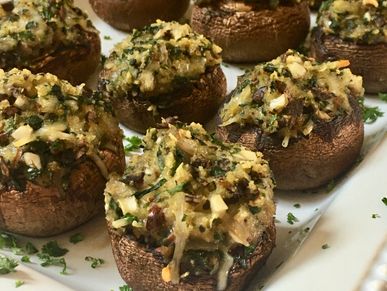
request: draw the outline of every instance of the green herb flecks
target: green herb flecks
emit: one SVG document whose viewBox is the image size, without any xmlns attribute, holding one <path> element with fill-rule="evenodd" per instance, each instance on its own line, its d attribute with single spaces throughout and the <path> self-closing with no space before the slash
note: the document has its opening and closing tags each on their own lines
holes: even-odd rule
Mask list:
<svg viewBox="0 0 387 291">
<path fill-rule="evenodd" d="M 21 280 L 16 280 L 15 283 L 15 288 L 17 288 L 25 284 L 25 282 Z"/>
<path fill-rule="evenodd" d="M 142 139 L 136 136 L 131 136 L 133 137 L 125 137 L 124 139 L 127 143 L 124 148 L 126 153 L 128 153 L 137 150 L 141 147 L 142 143 Z"/>
<path fill-rule="evenodd" d="M 38 258 L 42 261 L 41 266 L 45 267 L 52 266 L 57 266 L 62 267 L 62 271 L 60 273 L 64 275 L 68 274 L 67 271 L 67 266 L 66 262 L 64 258 L 55 258 L 45 253 L 40 253 L 36 255 L 38 256 Z"/>
<path fill-rule="evenodd" d="M 380 107 L 372 107 L 364 106 L 363 111 L 363 119 L 366 124 L 371 124 L 375 122 L 379 117 L 383 117 L 384 113 L 378 108 Z"/>
<path fill-rule="evenodd" d="M 295 203 L 293 206 L 293 207 L 298 208 L 302 207 L 301 206 L 300 203 Z"/>
<path fill-rule="evenodd" d="M 387 207 L 387 197 L 383 197 L 381 200 Z"/>
<path fill-rule="evenodd" d="M 250 212 L 253 214 L 256 214 L 260 212 L 261 210 L 261 208 L 256 206 L 251 206 L 249 205 L 248 207 Z"/>
<path fill-rule="evenodd" d="M 104 38 L 106 40 L 111 40 L 112 39 L 111 36 L 107 35 L 105 35 Z"/>
<path fill-rule="evenodd" d="M 298 222 L 299 221 L 297 217 L 295 216 L 290 212 L 287 214 L 287 222 L 292 225 L 296 222 Z"/>
<path fill-rule="evenodd" d="M 69 241 L 74 244 L 76 244 L 84 240 L 84 235 L 80 233 L 77 233 L 75 234 L 71 236 L 70 235 Z"/>
<path fill-rule="evenodd" d="M 51 241 L 42 246 L 42 253 L 54 257 L 60 257 L 64 255 L 68 252 L 68 250 L 64 248 L 62 248 L 58 245 L 57 241 Z"/>
<path fill-rule="evenodd" d="M 31 242 L 27 242 L 24 248 L 26 254 L 31 255 L 29 254 L 34 254 L 38 252 L 38 250 Z"/>
<path fill-rule="evenodd" d="M 378 214 L 372 214 L 372 218 L 375 219 L 375 218 L 379 218 L 382 217 Z"/>
<path fill-rule="evenodd" d="M 94 269 L 99 266 L 100 266 L 106 262 L 103 259 L 99 258 L 95 258 L 90 256 L 86 256 L 84 261 L 91 262 L 91 267 Z"/>
<path fill-rule="evenodd" d="M 31 263 L 30 257 L 26 255 L 24 255 L 23 257 L 22 255 L 21 262 L 27 263 Z"/>
<path fill-rule="evenodd" d="M 133 291 L 133 289 L 127 285 L 124 285 L 119 287 L 119 291 Z"/>
<path fill-rule="evenodd" d="M 383 101 L 387 102 L 387 93 L 379 93 L 378 95 L 379 99 L 381 99 Z"/>
<path fill-rule="evenodd" d="M 0 255 L 0 275 L 5 274 L 6 274 L 17 271 L 15 269 L 18 265 L 18 263 L 14 260 L 7 257 L 3 255 Z"/>
<path fill-rule="evenodd" d="M 151 187 L 147 189 L 134 193 L 134 196 L 138 199 L 139 199 L 145 195 L 160 188 L 161 187 L 167 182 L 167 180 L 163 178 Z"/>
</svg>

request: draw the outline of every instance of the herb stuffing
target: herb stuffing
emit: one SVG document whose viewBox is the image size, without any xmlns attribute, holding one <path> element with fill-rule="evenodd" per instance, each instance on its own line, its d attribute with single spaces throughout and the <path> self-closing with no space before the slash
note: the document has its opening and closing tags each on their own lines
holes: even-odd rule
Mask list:
<svg viewBox="0 0 387 291">
<path fill-rule="evenodd" d="M 17 1 L 7 1 L 10 2 L 6 10 L 5 5 L 0 5 L 0 60 L 1 68 L 6 69 L 10 69 L 14 67 L 27 67 L 31 61 L 36 61 L 38 58 L 49 54 L 65 47 L 83 46 L 89 44 L 85 33 L 98 33 L 91 23 L 86 14 L 74 6 L 73 0 L 19 0 Z M 10 62 L 14 63 L 7 68 L 6 64 L 10 65 Z"/>
<path fill-rule="evenodd" d="M 154 97 L 171 92 L 180 86 L 182 82 L 187 82 L 198 79 L 206 70 L 221 63 L 220 53 L 221 49 L 203 36 L 193 32 L 189 25 L 182 25 L 176 22 L 168 22 L 159 21 L 140 30 L 135 29 L 125 40 L 115 46 L 105 63 L 101 78 L 100 84 L 111 98 L 123 98 L 129 96 L 133 96 L 140 99 Z"/>
<path fill-rule="evenodd" d="M 327 0 L 321 6 L 317 20 L 318 27 L 320 27 L 325 34 L 330 34 L 339 36 L 341 39 L 358 43 L 367 44 L 387 43 L 387 2 L 384 0 Z"/>
<path fill-rule="evenodd" d="M 287 148 L 290 139 L 310 135 L 318 122 L 330 122 L 339 116 L 351 114 L 352 110 L 348 95 L 359 99 L 364 93 L 361 77 L 353 75 L 347 67 L 350 62 L 343 60 L 332 62 L 318 63 L 313 59 L 304 56 L 295 51 L 290 50 L 272 61 L 257 65 L 253 70 L 240 77 L 236 89 L 232 92 L 230 101 L 224 105 L 220 113 L 222 127 L 235 123 L 242 125 L 257 125 L 265 135 L 276 135 L 282 138 L 282 146 Z"/>
<path fill-rule="evenodd" d="M 218 286 L 221 290 L 226 286 L 228 269 L 234 259 L 230 253 L 236 248 L 248 248 L 254 250 L 263 232 L 272 223 L 275 210 L 273 199 L 273 183 L 268 165 L 260 153 L 247 150 L 241 146 L 221 143 L 206 133 L 201 125 L 193 123 L 189 125 L 179 125 L 166 124 L 164 129 L 149 129 L 143 140 L 143 154 L 131 154 L 126 172 L 122 177 L 113 176 L 107 184 L 105 191 L 105 207 L 108 221 L 112 227 L 127 234 L 135 240 L 142 240 L 148 247 L 157 249 L 169 264 L 163 270 L 161 275 L 164 281 L 178 282 L 181 274 L 187 272 L 191 274 L 218 274 Z M 241 262 L 235 256 L 235 262 Z"/>
</svg>

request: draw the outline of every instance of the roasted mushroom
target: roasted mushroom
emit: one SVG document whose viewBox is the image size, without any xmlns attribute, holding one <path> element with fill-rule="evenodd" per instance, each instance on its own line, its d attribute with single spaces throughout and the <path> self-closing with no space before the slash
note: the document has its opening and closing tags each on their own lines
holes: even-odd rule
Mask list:
<svg viewBox="0 0 387 291">
<path fill-rule="evenodd" d="M 188 25 L 182 25 L 175 22 L 165 22 L 159 21 L 141 30 L 135 30 L 122 42 L 116 45 L 108 58 L 100 75 L 98 89 L 106 97 L 111 99 L 120 121 L 131 129 L 144 133 L 148 127 L 153 127 L 160 122 L 162 117 L 178 116 L 181 121 L 186 122 L 196 121 L 204 124 L 216 113 L 226 94 L 226 82 L 225 77 L 219 65 L 221 61 L 220 55 L 221 49 L 201 35 L 194 33 Z"/>
<path fill-rule="evenodd" d="M 231 1 L 229 0 L 198 0 L 194 6 L 192 11 L 191 24 L 194 30 L 203 34 L 224 49 L 222 56 L 225 61 L 230 62 L 250 62 L 267 61 L 283 53 L 288 49 L 298 47 L 305 38 L 308 33 L 310 24 L 310 14 L 307 1 L 291 0 L 272 1 L 250 0 Z"/>
<path fill-rule="evenodd" d="M 253 70 L 240 78 L 237 87 L 231 94 L 228 101 L 220 111 L 217 133 L 222 140 L 229 142 L 239 142 L 251 150 L 263 151 L 264 157 L 268 160 L 276 181 L 277 188 L 287 190 L 299 190 L 315 188 L 324 184 L 348 170 L 356 161 L 362 146 L 364 131 L 361 108 L 358 103 L 364 91 L 361 77 L 353 75 L 349 69 L 343 68 L 349 65 L 348 61 L 344 60 L 319 64 L 313 59 L 308 58 L 294 51 L 290 50 L 274 60 L 256 66 Z"/>
<path fill-rule="evenodd" d="M 19 0 L 0 3 L 0 68 L 7 70 L 14 68 L 27 68 L 35 73 L 42 72 L 49 72 L 56 75 L 60 78 L 78 84 L 86 80 L 95 70 L 99 63 L 101 46 L 98 32 L 84 13 L 73 5 L 73 0 Z"/>
<path fill-rule="evenodd" d="M 275 245 L 275 229 L 273 219 L 275 208 L 273 200 L 273 183 L 270 170 L 261 153 L 246 150 L 243 146 L 223 144 L 207 134 L 201 125 L 193 123 L 189 125 L 168 125 L 163 129 L 149 129 L 143 141 L 144 151 L 142 155 L 132 154 L 124 176 L 114 176 L 107 184 L 105 191 L 105 208 L 114 256 L 123 279 L 136 290 L 238 290 L 244 290 L 249 280 L 266 260 Z"/>
<path fill-rule="evenodd" d="M 135 28 L 139 29 L 154 22 L 158 19 L 166 21 L 179 20 L 185 13 L 189 5 L 190 0 L 167 0 L 169 1 L 161 0 L 128 0 L 124 1 L 120 0 L 89 0 L 90 4 L 97 15 L 114 27 L 123 30 L 129 31 Z"/>
<path fill-rule="evenodd" d="M 341 59 L 346 59 L 350 61 L 350 68 L 353 73 L 363 76 L 364 86 L 367 93 L 387 92 L 387 6 L 385 1 L 379 0 L 331 0 L 325 2 L 321 7 L 318 16 L 317 23 L 317 27 L 313 30 L 311 38 L 311 55 L 319 61 Z"/>
<path fill-rule="evenodd" d="M 82 85 L 75 87 L 51 74 L 42 74 L 34 75 L 27 70 L 14 69 L 8 72 L 0 71 L 0 229 L 29 236 L 51 236 L 73 228 L 90 219 L 103 209 L 103 193 L 108 175 L 112 172 L 123 173 L 125 165 L 121 131 L 116 120 L 112 115 L 110 105 L 94 96 Z"/>
</svg>

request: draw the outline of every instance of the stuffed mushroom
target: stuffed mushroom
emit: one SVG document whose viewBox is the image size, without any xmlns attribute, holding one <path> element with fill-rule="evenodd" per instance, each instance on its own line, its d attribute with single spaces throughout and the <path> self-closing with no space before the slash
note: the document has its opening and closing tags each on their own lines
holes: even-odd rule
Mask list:
<svg viewBox="0 0 387 291">
<path fill-rule="evenodd" d="M 135 30 L 123 41 L 115 46 L 107 60 L 100 75 L 98 89 L 107 98 L 111 99 L 121 123 L 134 130 L 144 133 L 148 127 L 153 127 L 164 118 L 176 115 L 182 122 L 190 122 L 194 121 L 204 123 L 214 116 L 226 94 L 226 79 L 220 67 L 221 59 L 220 55 L 221 49 L 203 36 L 193 32 L 189 25 L 182 25 L 176 22 L 165 22 L 159 21 L 140 30 Z"/>
<path fill-rule="evenodd" d="M 189 0 L 167 0 L 169 1 L 161 0 L 128 0 L 124 1 L 120 0 L 89 0 L 90 4 L 97 15 L 114 27 L 123 30 L 129 31 L 135 28 L 139 29 L 154 22 L 158 19 L 166 21 L 178 20 L 182 18 L 189 6 Z"/>
<path fill-rule="evenodd" d="M 90 219 L 103 209 L 103 192 L 109 173 L 114 172 L 123 173 L 125 163 L 122 142 L 122 134 L 117 122 L 112 114 L 110 105 L 94 96 L 82 85 L 75 87 L 66 81 L 62 81 L 52 74 L 33 74 L 27 70 L 14 69 L 8 72 L 0 71 L 0 229 L 29 236 L 51 236 L 73 228 Z"/>
<path fill-rule="evenodd" d="M 346 59 L 350 61 L 350 69 L 356 74 L 363 76 L 365 89 L 367 93 L 387 92 L 387 2 L 382 0 L 331 0 L 324 2 L 320 9 L 317 20 L 317 27 L 312 31 L 311 55 L 319 61 L 341 59 Z"/>
<path fill-rule="evenodd" d="M 223 140 L 229 142 L 239 142 L 251 150 L 262 151 L 273 172 L 277 187 L 286 190 L 302 190 L 320 186 L 348 170 L 357 160 L 362 146 L 364 131 L 361 108 L 359 103 L 364 92 L 361 77 L 353 75 L 347 67 L 350 63 L 345 60 L 321 63 L 290 50 L 272 61 L 260 64 L 240 78 L 236 89 L 230 94 L 229 99 L 219 113 L 219 125 L 216 133 Z"/>
<path fill-rule="evenodd" d="M 148 130 L 143 142 L 144 149 L 143 154 L 132 154 L 124 176 L 113 176 L 107 184 L 105 191 L 105 205 L 108 224 L 114 256 L 123 279 L 136 290 L 231 290 L 244 290 L 249 280 L 270 254 L 275 244 L 275 230 L 273 218 L 275 207 L 273 200 L 273 183 L 270 170 L 261 153 L 249 151 L 242 146 L 221 143 L 206 133 L 200 124 L 180 125 L 163 124 L 165 128 Z"/>
<path fill-rule="evenodd" d="M 265 1 L 259 0 L 197 0 L 192 11 L 191 24 L 194 30 L 205 35 L 223 48 L 223 59 L 228 62 L 250 62 L 267 61 L 283 53 L 288 49 L 298 47 L 308 34 L 310 23 L 310 13 L 307 1 L 298 0 Z"/>
<path fill-rule="evenodd" d="M 42 72 L 49 72 L 61 78 L 77 84 L 87 80 L 90 75 L 94 72 L 100 61 L 100 43 L 99 34 L 85 13 L 75 7 L 72 0 L 12 0 L 0 3 L 0 68 L 7 70 L 14 68 L 27 68 L 35 73 Z"/>
</svg>

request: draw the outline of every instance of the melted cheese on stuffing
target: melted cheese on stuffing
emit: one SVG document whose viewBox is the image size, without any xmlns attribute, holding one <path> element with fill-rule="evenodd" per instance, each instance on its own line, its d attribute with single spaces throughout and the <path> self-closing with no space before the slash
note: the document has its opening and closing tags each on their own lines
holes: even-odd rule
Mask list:
<svg viewBox="0 0 387 291">
<path fill-rule="evenodd" d="M 294 51 L 290 50 L 272 61 L 257 65 L 254 69 L 241 77 L 236 88 L 232 93 L 230 101 L 224 105 L 220 113 L 222 122 L 221 126 L 226 126 L 235 123 L 242 125 L 251 124 L 259 126 L 265 134 L 279 134 L 283 139 L 283 146 L 287 148 L 290 138 L 302 136 L 308 136 L 313 130 L 315 121 L 329 122 L 339 115 L 351 113 L 352 109 L 349 102 L 348 95 L 358 98 L 365 94 L 362 85 L 362 77 L 353 75 L 350 70 L 346 68 L 350 63 L 344 60 L 322 63 L 321 64 Z"/>
<path fill-rule="evenodd" d="M 220 54 L 221 49 L 203 36 L 193 32 L 189 24 L 182 25 L 175 22 L 158 22 L 139 30 L 135 30 L 123 41 L 115 46 L 105 63 L 101 83 L 108 94 L 112 97 L 116 98 L 128 96 L 149 96 L 153 97 L 170 92 L 180 84 L 188 80 L 197 79 L 209 68 L 220 64 L 221 60 Z"/>
<path fill-rule="evenodd" d="M 164 280 L 177 283 L 183 271 L 189 276 L 200 274 L 199 266 L 195 265 L 195 254 L 209 263 L 207 274 L 219 274 L 218 289 L 224 289 L 227 281 L 227 276 L 234 259 L 229 255 L 229 251 L 237 246 L 254 249 L 263 231 L 272 223 L 275 207 L 273 200 L 273 183 L 270 170 L 261 153 L 249 151 L 242 146 L 223 144 L 209 136 L 201 125 L 193 123 L 191 125 L 178 127 L 169 124 L 167 129 L 149 129 L 143 141 L 144 149 L 143 154 L 132 153 L 124 177 L 113 176 L 107 184 L 105 192 L 105 206 L 108 220 L 114 228 L 130 234 L 136 239 L 140 239 L 160 251 L 169 262 L 162 275 Z M 187 270 L 187 264 L 192 266 Z"/>
<path fill-rule="evenodd" d="M 368 44 L 383 43 L 387 42 L 387 0 L 330 0 L 324 2 L 319 12 L 317 21 L 318 25 L 323 31 L 326 34 L 331 34 L 339 36 L 343 40 L 355 41 L 355 42 Z"/>
<path fill-rule="evenodd" d="M 88 32 L 97 33 L 87 16 L 79 9 L 73 6 L 73 0 L 13 0 L 13 9 L 10 11 L 5 10 L 4 6 L 0 5 L 0 53 L 10 53 L 16 51 L 20 62 L 38 57 L 54 50 L 61 46 L 70 46 L 87 44 L 83 33 Z"/>
<path fill-rule="evenodd" d="M 110 106 L 96 96 L 90 96 L 84 85 L 72 86 L 69 82 L 60 80 L 52 74 L 33 74 L 27 70 L 13 69 L 7 73 L 0 69 L 0 106 L 1 110 L 0 119 L 0 156 L 2 169 L 8 168 L 10 175 L 0 175 L 0 188 L 5 187 L 12 177 L 12 173 L 23 173 L 18 176 L 18 180 L 26 179 L 31 180 L 41 178 L 37 183 L 52 179 L 53 173 L 67 169 L 72 169 L 66 164 L 84 157 L 89 157 L 100 167 L 101 173 L 107 175 L 106 169 L 99 156 L 99 150 L 106 147 L 115 148 L 115 145 L 108 145 L 113 139 L 121 136 L 121 132 L 115 119 L 110 111 Z M 35 175 L 29 175 L 32 171 Z"/>
</svg>

